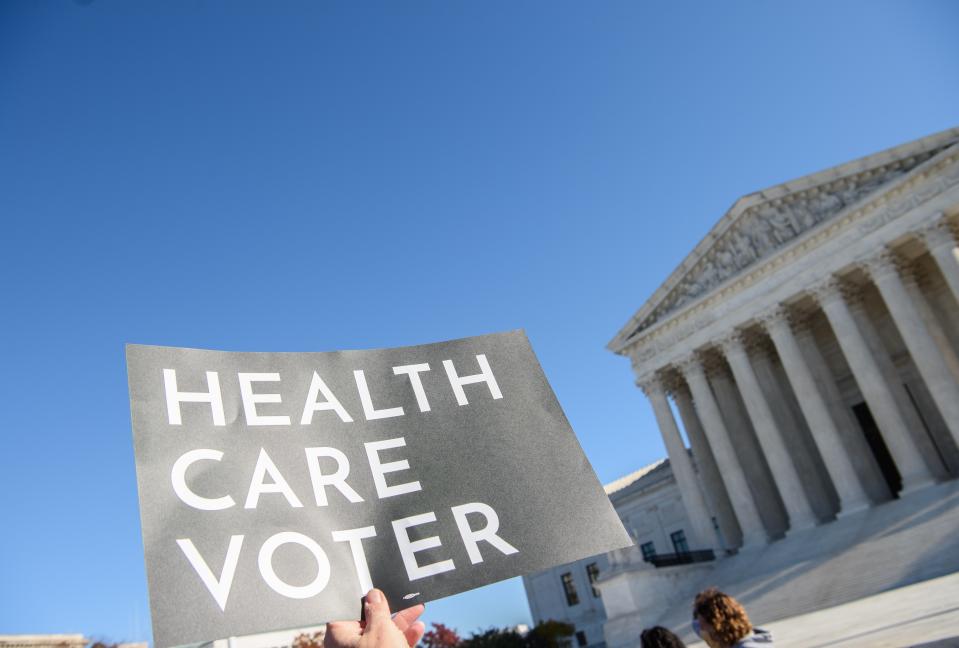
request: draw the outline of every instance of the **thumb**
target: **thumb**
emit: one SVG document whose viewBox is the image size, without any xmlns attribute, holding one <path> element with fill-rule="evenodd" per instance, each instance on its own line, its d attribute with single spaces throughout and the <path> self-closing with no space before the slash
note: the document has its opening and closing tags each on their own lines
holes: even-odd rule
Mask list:
<svg viewBox="0 0 959 648">
<path fill-rule="evenodd" d="M 367 627 L 372 630 L 382 626 L 385 623 L 391 623 L 391 616 L 389 606 L 385 596 L 381 590 L 373 588 L 367 594 L 365 598 L 365 615 Z"/>
</svg>

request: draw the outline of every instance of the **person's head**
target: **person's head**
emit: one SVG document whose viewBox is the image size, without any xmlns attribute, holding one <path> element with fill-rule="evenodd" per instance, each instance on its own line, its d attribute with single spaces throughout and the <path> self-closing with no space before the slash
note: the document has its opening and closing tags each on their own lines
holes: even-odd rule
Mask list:
<svg viewBox="0 0 959 648">
<path fill-rule="evenodd" d="M 693 607 L 693 616 L 694 624 L 698 623 L 700 635 L 711 648 L 730 648 L 743 638 L 749 636 L 753 629 L 744 608 L 733 598 L 715 588 L 710 588 L 701 592 L 696 596 Z"/>
<path fill-rule="evenodd" d="M 661 626 L 655 626 L 644 630 L 641 634 L 641 648 L 685 648 L 685 645 L 680 638 L 669 630 Z"/>
</svg>

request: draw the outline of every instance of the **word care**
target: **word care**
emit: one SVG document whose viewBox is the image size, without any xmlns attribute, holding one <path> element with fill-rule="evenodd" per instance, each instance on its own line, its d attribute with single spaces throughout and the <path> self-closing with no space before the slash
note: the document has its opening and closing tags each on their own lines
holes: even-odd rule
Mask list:
<svg viewBox="0 0 959 648">
<path fill-rule="evenodd" d="M 412 347 L 320 353 L 249 353 L 128 345 L 127 356 L 141 516 L 155 643 L 162 647 L 359 617 L 361 596 L 376 584 L 397 609 L 628 545 L 629 539 L 586 460 L 522 331 Z"/>
</svg>

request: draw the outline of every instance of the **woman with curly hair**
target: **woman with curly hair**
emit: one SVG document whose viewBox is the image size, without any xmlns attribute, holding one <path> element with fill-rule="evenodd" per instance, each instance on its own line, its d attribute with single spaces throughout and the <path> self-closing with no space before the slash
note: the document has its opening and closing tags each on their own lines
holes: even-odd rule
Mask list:
<svg viewBox="0 0 959 648">
<path fill-rule="evenodd" d="M 655 626 L 645 629 L 641 634 L 641 648 L 687 648 L 682 640 L 668 629 L 661 626 Z"/>
<path fill-rule="evenodd" d="M 712 648 L 762 648 L 774 645 L 770 632 L 752 626 L 742 605 L 732 597 L 713 587 L 698 593 L 693 606 L 693 630 Z"/>
</svg>

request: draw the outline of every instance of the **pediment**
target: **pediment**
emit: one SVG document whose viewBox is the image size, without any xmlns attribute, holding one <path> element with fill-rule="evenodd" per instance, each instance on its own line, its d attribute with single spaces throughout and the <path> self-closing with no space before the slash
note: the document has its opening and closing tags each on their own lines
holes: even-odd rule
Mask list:
<svg viewBox="0 0 959 648">
<path fill-rule="evenodd" d="M 959 128 L 955 128 L 829 169 L 744 196 L 737 201 L 608 345 L 609 350 L 619 352 L 640 334 L 705 296 L 754 265 L 773 256 L 781 249 L 850 209 L 886 191 L 933 157 L 959 142 Z"/>
</svg>

